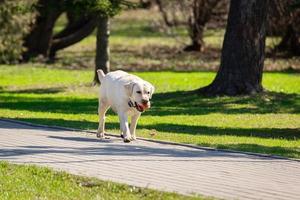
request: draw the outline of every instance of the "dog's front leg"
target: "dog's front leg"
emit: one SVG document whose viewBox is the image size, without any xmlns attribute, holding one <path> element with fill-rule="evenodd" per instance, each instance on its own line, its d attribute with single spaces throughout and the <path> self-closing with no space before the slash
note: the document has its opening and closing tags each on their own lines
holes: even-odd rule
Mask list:
<svg viewBox="0 0 300 200">
<path fill-rule="evenodd" d="M 136 133 L 136 128 L 138 120 L 141 114 L 140 113 L 136 113 L 138 114 L 133 115 L 131 119 L 130 128 L 130 130 L 132 137 L 133 140 L 136 140 L 136 135 L 135 131 Z"/>
<path fill-rule="evenodd" d="M 125 113 L 121 113 L 120 115 L 119 113 L 120 124 L 120 128 L 123 134 L 123 138 L 124 142 L 130 142 L 131 140 L 131 135 L 128 122 L 128 117 Z"/>
</svg>

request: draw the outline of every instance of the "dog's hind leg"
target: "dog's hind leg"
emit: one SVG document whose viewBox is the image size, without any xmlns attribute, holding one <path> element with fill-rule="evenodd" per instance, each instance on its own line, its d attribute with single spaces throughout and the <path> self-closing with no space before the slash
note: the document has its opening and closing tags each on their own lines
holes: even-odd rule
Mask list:
<svg viewBox="0 0 300 200">
<path fill-rule="evenodd" d="M 100 138 L 104 138 L 105 136 L 105 115 L 110 106 L 109 105 L 106 101 L 102 100 L 100 100 L 98 110 L 99 120 L 99 124 L 97 132 L 97 137 Z"/>
</svg>

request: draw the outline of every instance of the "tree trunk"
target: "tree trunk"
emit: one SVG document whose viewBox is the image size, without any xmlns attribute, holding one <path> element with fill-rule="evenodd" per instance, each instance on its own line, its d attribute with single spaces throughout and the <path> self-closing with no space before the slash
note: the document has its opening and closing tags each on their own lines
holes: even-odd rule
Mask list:
<svg viewBox="0 0 300 200">
<path fill-rule="evenodd" d="M 54 35 L 53 38 L 54 39 L 62 38 L 72 33 L 77 30 L 81 27 L 85 25 L 90 19 L 90 17 L 85 15 L 85 14 L 80 15 L 75 11 L 68 9 L 66 12 L 67 21 L 67 25 L 65 26 L 63 30 Z"/>
<path fill-rule="evenodd" d="M 219 70 L 213 82 L 208 86 L 199 89 L 200 93 L 208 95 L 228 95 L 232 96 L 237 95 L 245 95 L 258 93 L 263 91 L 262 83 L 262 77 L 264 62 L 264 56 L 266 32 L 265 28 L 267 11 L 268 0 L 231 0 L 228 22 L 225 35 L 222 52 L 221 62 Z"/>
<path fill-rule="evenodd" d="M 104 72 L 105 73 L 109 72 L 110 68 L 109 53 L 110 55 L 109 46 L 109 37 L 110 33 L 109 26 L 109 21 L 108 17 L 99 17 L 97 27 L 97 36 L 96 51 L 95 68 L 94 83 L 99 83 L 97 72 L 98 69 L 102 69 Z"/>
<path fill-rule="evenodd" d="M 215 8 L 220 1 L 218 0 L 194 0 L 193 5 L 193 9 L 192 14 L 189 20 L 189 30 L 190 36 L 192 43 L 184 48 L 184 51 L 203 51 L 204 49 L 204 44 L 203 35 L 205 28 L 205 26 L 210 19 L 214 8 Z"/>
<path fill-rule="evenodd" d="M 285 32 L 280 43 L 276 46 L 274 50 L 278 52 L 285 52 L 292 55 L 299 56 L 300 56 L 300 10 L 298 9 L 291 9 L 291 6 L 293 6 L 293 2 L 288 2 L 283 6 L 287 7 L 284 13 L 286 19 L 287 18 L 286 22 L 287 26 L 286 27 Z M 282 26 L 281 29 L 283 28 Z"/>
<path fill-rule="evenodd" d="M 161 0 L 155 0 L 156 4 L 157 4 L 158 8 L 162 15 L 162 17 L 165 23 L 168 27 L 170 27 L 174 26 L 174 23 L 169 20 L 167 12 L 163 7 L 163 4 Z"/>
<path fill-rule="evenodd" d="M 139 2 L 140 6 L 144 9 L 152 9 L 150 8 L 154 7 L 155 3 L 155 0 L 140 0 Z"/>
<path fill-rule="evenodd" d="M 284 52 L 284 51 L 290 53 L 291 55 L 300 56 L 300 43 L 299 38 L 300 40 L 300 34 L 298 33 L 297 32 L 293 26 L 294 25 L 289 25 L 284 36 L 282 38 L 281 42 L 275 47 L 275 51 Z"/>
<path fill-rule="evenodd" d="M 38 15 L 36 21 L 33 26 L 29 34 L 25 37 L 24 42 L 24 46 L 26 50 L 23 54 L 23 58 L 25 61 L 31 58 L 31 57 L 35 57 L 39 55 L 43 55 L 44 57 L 48 56 L 50 46 L 55 22 L 62 12 L 61 7 L 61 2 L 57 1 L 39 0 L 37 6 L 38 11 Z"/>
<path fill-rule="evenodd" d="M 76 43 L 80 41 L 89 35 L 94 31 L 97 22 L 96 19 L 90 18 L 84 25 L 80 27 L 79 25 L 77 28 L 77 30 L 74 28 L 67 30 L 60 34 L 61 37 L 56 36 L 53 40 L 52 43 L 50 50 L 49 57 L 50 59 L 54 59 L 57 51 L 63 49 Z"/>
</svg>

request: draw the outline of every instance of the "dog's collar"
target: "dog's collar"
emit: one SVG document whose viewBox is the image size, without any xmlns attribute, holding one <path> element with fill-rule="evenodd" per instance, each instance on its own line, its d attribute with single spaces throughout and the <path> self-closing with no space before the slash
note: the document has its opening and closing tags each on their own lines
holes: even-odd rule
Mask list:
<svg viewBox="0 0 300 200">
<path fill-rule="evenodd" d="M 130 99 L 128 103 L 129 107 L 133 107 L 136 108 L 135 104 L 134 104 Z"/>
<path fill-rule="evenodd" d="M 130 100 L 129 99 L 128 105 L 129 107 L 133 107 L 134 108 L 139 112 L 143 112 L 144 111 L 140 111 L 138 108 L 137 103 Z"/>
</svg>

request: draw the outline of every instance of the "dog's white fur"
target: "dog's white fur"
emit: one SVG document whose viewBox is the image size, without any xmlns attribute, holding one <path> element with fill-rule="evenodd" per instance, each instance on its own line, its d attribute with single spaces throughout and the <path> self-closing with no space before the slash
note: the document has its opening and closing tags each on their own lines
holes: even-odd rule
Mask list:
<svg viewBox="0 0 300 200">
<path fill-rule="evenodd" d="M 132 140 L 136 140 L 136 134 L 135 134 L 137 122 L 141 114 L 144 109 L 138 111 L 138 109 L 134 107 L 130 107 L 129 103 L 130 101 L 135 104 L 139 108 L 150 108 L 150 100 L 154 91 L 154 86 L 148 82 L 134 75 L 132 75 L 120 70 L 108 73 L 105 75 L 102 70 L 97 71 L 101 85 L 100 86 L 99 105 L 98 109 L 99 119 L 99 125 L 97 133 L 97 137 L 103 138 L 105 135 L 105 113 L 110 107 L 119 115 L 121 134 L 125 142 L 129 142 Z M 129 115 L 131 118 L 130 128 L 129 126 L 128 119 Z"/>
</svg>

